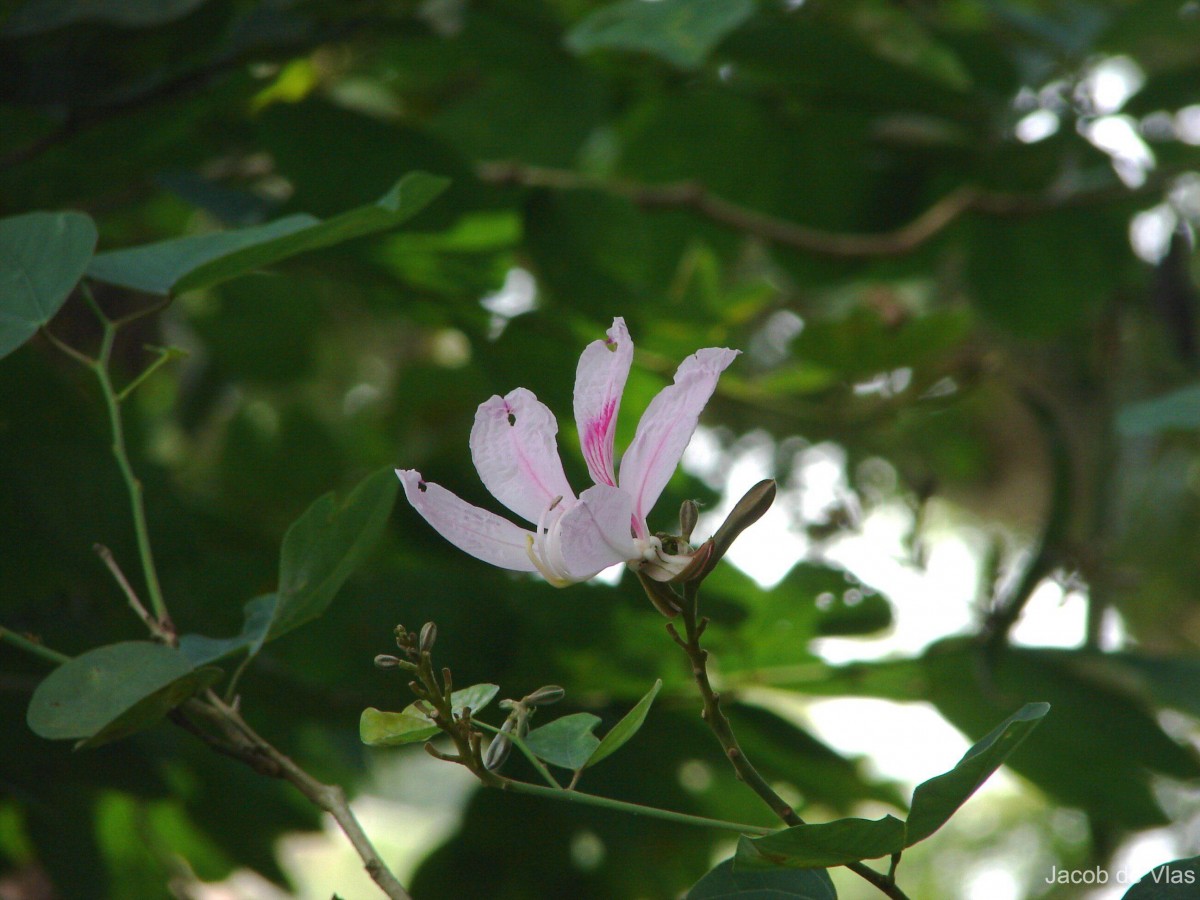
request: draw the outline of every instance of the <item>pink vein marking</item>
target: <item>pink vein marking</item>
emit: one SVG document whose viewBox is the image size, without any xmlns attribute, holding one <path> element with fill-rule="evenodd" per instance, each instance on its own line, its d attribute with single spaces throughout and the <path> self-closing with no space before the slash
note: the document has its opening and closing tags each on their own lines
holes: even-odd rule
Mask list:
<svg viewBox="0 0 1200 900">
<path fill-rule="evenodd" d="M 584 451 L 586 459 L 592 464 L 593 473 L 599 476 L 603 482 L 611 486 L 616 487 L 612 474 L 611 447 L 604 441 L 609 435 L 616 406 L 616 398 L 610 398 L 605 403 L 599 415 L 589 420 L 585 428 Z"/>
</svg>

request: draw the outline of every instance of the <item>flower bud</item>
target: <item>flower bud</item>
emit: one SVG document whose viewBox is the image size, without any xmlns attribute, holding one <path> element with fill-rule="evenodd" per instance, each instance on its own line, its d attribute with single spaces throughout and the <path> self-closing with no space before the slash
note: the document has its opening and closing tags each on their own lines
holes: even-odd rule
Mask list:
<svg viewBox="0 0 1200 900">
<path fill-rule="evenodd" d="M 490 771 L 496 771 L 504 764 L 511 751 L 512 744 L 507 735 L 512 732 L 516 724 L 515 719 L 510 717 L 501 727 L 501 733 L 495 736 L 490 743 L 484 755 L 484 766 Z"/>
<path fill-rule="evenodd" d="M 748 490 L 738 502 L 717 531 L 711 538 L 712 551 L 702 571 L 697 577 L 702 578 L 708 574 L 728 551 L 733 542 L 745 529 L 749 527 L 765 514 L 772 504 L 776 496 L 777 486 L 773 479 L 764 479 Z"/>
<path fill-rule="evenodd" d="M 433 621 L 425 623 L 421 630 L 419 638 L 418 647 L 421 652 L 430 652 L 435 644 L 437 636 L 437 626 Z"/>
<path fill-rule="evenodd" d="M 556 703 L 565 697 L 565 689 L 557 685 L 548 685 L 540 688 L 524 698 L 524 702 L 532 706 L 544 706 Z"/>
<path fill-rule="evenodd" d="M 388 654 L 379 654 L 374 659 L 374 665 L 381 669 L 403 669 L 409 671 L 416 671 L 417 667 L 412 663 Z"/>
<path fill-rule="evenodd" d="M 681 505 L 679 518 L 680 526 L 680 535 L 685 542 L 690 542 L 691 536 L 698 519 L 698 504 L 693 500 L 685 500 Z"/>
</svg>

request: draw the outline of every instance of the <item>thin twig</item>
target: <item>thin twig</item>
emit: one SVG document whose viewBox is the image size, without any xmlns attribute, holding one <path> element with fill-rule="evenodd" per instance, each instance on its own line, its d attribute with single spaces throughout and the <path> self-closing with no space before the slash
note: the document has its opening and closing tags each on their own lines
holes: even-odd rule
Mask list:
<svg viewBox="0 0 1200 900">
<path fill-rule="evenodd" d="M 141 602 L 132 586 L 116 561 L 110 549 L 103 544 L 97 543 L 92 546 L 94 551 L 111 573 L 126 597 L 130 606 L 151 632 L 154 636 L 170 644 L 174 638 L 145 607 Z"/>
<path fill-rule="evenodd" d="M 1001 216 L 1022 215 L 1113 199 L 1125 199 L 1142 192 L 1160 190 L 1170 175 L 1165 172 L 1138 188 L 1108 187 L 1088 191 L 1023 195 L 985 191 L 966 184 L 945 195 L 905 225 L 892 231 L 877 233 L 836 233 L 813 228 L 753 210 L 726 200 L 695 181 L 650 184 L 629 179 L 596 177 L 568 170 L 531 166 L 513 162 L 484 162 L 476 165 L 476 175 L 485 183 L 565 190 L 596 190 L 625 198 L 645 209 L 683 209 L 724 226 L 784 246 L 831 257 L 853 259 L 902 256 L 917 250 L 970 210 Z"/>
<path fill-rule="evenodd" d="M 505 791 L 582 804 L 662 820 L 706 828 L 752 835 L 766 835 L 774 833 L 775 829 L 703 817 L 585 793 L 578 791 L 558 790 L 540 785 L 501 778 L 502 783 L 495 786 Z"/>
<path fill-rule="evenodd" d="M 8 643 L 30 654 L 40 658 L 55 665 L 60 665 L 70 661 L 71 657 L 54 650 L 38 642 L 25 637 L 0 625 L 0 640 Z"/>
<path fill-rule="evenodd" d="M 115 322 L 106 316 L 85 283 L 81 283 L 81 290 L 85 299 L 102 321 L 103 335 L 100 350 L 96 358 L 87 363 L 98 379 L 108 415 L 112 438 L 111 448 L 126 486 L 129 497 L 140 560 L 151 606 L 163 633 L 169 635 L 168 643 L 174 645 L 176 641 L 173 625 L 165 603 L 154 561 L 145 509 L 142 484 L 133 471 L 127 450 L 119 397 L 114 387 L 109 370 L 116 334 L 119 328 L 126 320 Z"/>
</svg>

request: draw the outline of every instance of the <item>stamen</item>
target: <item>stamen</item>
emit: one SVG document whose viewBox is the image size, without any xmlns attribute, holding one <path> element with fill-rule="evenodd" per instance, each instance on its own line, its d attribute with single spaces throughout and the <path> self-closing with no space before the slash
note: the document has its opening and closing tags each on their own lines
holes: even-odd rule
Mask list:
<svg viewBox="0 0 1200 900">
<path fill-rule="evenodd" d="M 556 575 L 539 556 L 535 551 L 534 546 L 534 535 L 528 534 L 526 542 L 526 549 L 528 557 L 537 570 L 545 578 L 547 582 L 556 587 L 565 587 L 572 583 Z"/>
</svg>

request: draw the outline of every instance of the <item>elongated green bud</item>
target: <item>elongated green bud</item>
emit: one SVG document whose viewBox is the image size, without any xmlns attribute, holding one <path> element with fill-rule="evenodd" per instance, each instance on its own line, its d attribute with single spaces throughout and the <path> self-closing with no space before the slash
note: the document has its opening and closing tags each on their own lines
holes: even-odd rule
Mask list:
<svg viewBox="0 0 1200 900">
<path fill-rule="evenodd" d="M 511 752 L 512 744 L 508 736 L 516 726 L 516 719 L 510 716 L 501 727 L 501 733 L 495 736 L 490 743 L 484 755 L 484 765 L 490 771 L 496 771 L 503 765 Z"/>
<path fill-rule="evenodd" d="M 400 669 L 408 671 L 417 671 L 417 666 L 410 662 L 388 654 L 379 654 L 374 659 L 374 665 L 379 668 L 384 669 Z"/>
<path fill-rule="evenodd" d="M 698 520 L 698 504 L 693 500 L 685 500 L 681 505 L 679 518 L 680 524 L 680 535 L 685 542 L 690 542 L 692 533 Z"/>
<path fill-rule="evenodd" d="M 418 643 L 419 650 L 422 652 L 430 652 L 435 644 L 437 636 L 437 626 L 433 621 L 425 623 L 421 630 Z"/>
<path fill-rule="evenodd" d="M 544 706 L 553 704 L 559 702 L 565 695 L 565 689 L 557 685 L 548 685 L 540 688 L 524 698 L 523 702 L 532 706 Z"/>
<path fill-rule="evenodd" d="M 764 479 L 748 490 L 738 502 L 711 539 L 712 550 L 703 569 L 696 578 L 703 578 L 710 572 L 727 552 L 736 538 L 765 514 L 772 504 L 777 494 L 777 483 L 772 479 Z"/>
</svg>

